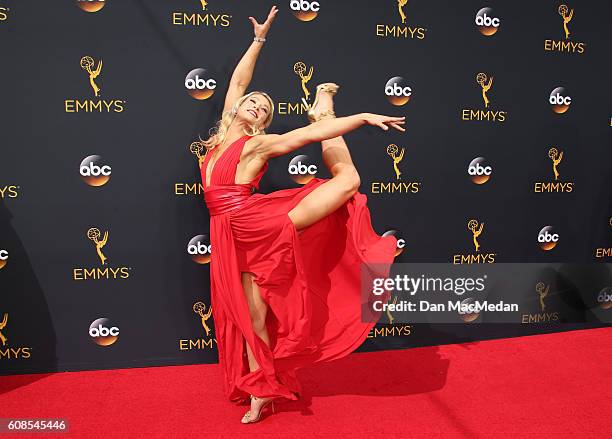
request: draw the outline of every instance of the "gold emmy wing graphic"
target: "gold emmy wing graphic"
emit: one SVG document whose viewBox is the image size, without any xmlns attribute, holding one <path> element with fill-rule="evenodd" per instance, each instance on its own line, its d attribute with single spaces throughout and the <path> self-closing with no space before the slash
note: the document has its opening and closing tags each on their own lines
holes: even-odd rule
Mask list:
<svg viewBox="0 0 612 439">
<path fill-rule="evenodd" d="M 478 221 L 474 219 L 471 219 L 468 223 L 467 227 L 469 231 L 471 231 L 473 235 L 473 242 L 475 247 L 475 251 L 478 252 L 480 248 L 480 244 L 478 243 L 477 239 L 481 234 L 483 230 L 484 224 L 484 222 L 479 224 L 481 225 L 479 227 L 478 222 Z"/>
<path fill-rule="evenodd" d="M 1 332 L 6 326 L 8 318 L 8 313 L 4 313 L 3 319 L 1 323 L 0 321 L 0 341 L 2 342 L 2 346 L 5 346 L 8 340 Z"/>
<path fill-rule="evenodd" d="M 492 75 L 488 80 L 488 84 L 487 81 L 487 76 L 486 74 L 481 72 L 477 74 L 476 78 L 476 82 L 481 86 L 482 90 L 482 95 L 484 103 L 486 108 L 488 107 L 490 102 L 486 94 L 492 86 L 493 79 Z"/>
<path fill-rule="evenodd" d="M 560 14 L 563 19 L 563 27 L 565 34 L 565 39 L 569 39 L 570 32 L 568 28 L 568 24 L 572 19 L 574 10 L 569 11 L 569 7 L 564 4 L 561 4 L 558 9 L 558 13 Z"/>
<path fill-rule="evenodd" d="M 202 302 L 196 302 L 193 306 L 194 312 L 198 314 L 201 318 L 201 322 L 204 329 L 206 333 L 206 336 L 210 336 L 210 329 L 206 322 L 210 317 L 212 312 L 212 308 L 210 306 L 205 314 L 204 312 L 206 305 Z"/>
<path fill-rule="evenodd" d="M 398 167 L 398 165 L 402 160 L 404 156 L 405 148 L 402 147 L 399 157 L 397 154 L 399 150 L 398 146 L 394 144 L 390 144 L 387 148 L 387 153 L 393 160 L 393 167 L 396 174 L 396 179 L 400 179 L 401 172 Z"/>
<path fill-rule="evenodd" d="M 190 149 L 191 153 L 197 156 L 199 166 L 201 167 L 208 151 L 203 143 L 203 141 L 196 141 L 192 143 L 191 142 Z M 201 152 L 205 150 L 207 151 L 203 154 Z"/>
<path fill-rule="evenodd" d="M 89 81 L 92 88 L 96 97 L 100 96 L 99 95 L 100 89 L 94 81 L 100 74 L 102 67 L 102 60 L 98 61 L 98 66 L 92 72 L 92 67 L 94 67 L 95 63 L 93 58 L 89 56 L 83 56 L 80 61 L 80 65 L 82 69 L 86 70 L 89 75 Z"/>
<path fill-rule="evenodd" d="M 543 282 L 539 282 L 536 286 L 537 293 L 538 291 L 541 310 L 541 312 L 544 312 L 546 307 L 544 302 L 544 298 L 548 295 L 550 287 L 549 285 L 545 285 Z"/>
<path fill-rule="evenodd" d="M 312 78 L 313 72 L 313 67 L 311 66 L 309 70 L 307 75 L 305 75 L 307 68 L 303 62 L 299 61 L 294 64 L 293 69 L 296 74 L 300 77 L 302 89 L 304 93 L 304 98 L 301 99 L 308 108 L 310 106 L 307 102 L 310 95 L 310 93 L 306 86 L 307 82 Z"/>
<path fill-rule="evenodd" d="M 563 156 L 563 150 L 559 153 L 557 149 L 553 147 L 549 149 L 548 155 L 551 160 L 552 160 L 553 164 L 553 169 L 555 180 L 556 181 L 557 181 L 560 175 L 558 171 L 557 167 L 562 160 Z"/>
<path fill-rule="evenodd" d="M 102 240 L 99 240 L 101 233 L 99 229 L 95 228 L 90 228 L 87 233 L 87 237 L 95 243 L 96 249 L 98 255 L 103 265 L 106 264 L 106 260 L 107 260 L 106 256 L 102 253 L 101 249 L 106 245 L 108 238 L 108 231 L 105 232 Z"/>
<path fill-rule="evenodd" d="M 404 6 L 406 5 L 408 0 L 397 0 L 398 7 L 398 11 L 402 20 L 402 24 L 405 24 L 406 20 L 406 16 L 404 11 L 403 10 Z"/>
<path fill-rule="evenodd" d="M 202 6 L 202 10 L 206 10 L 206 8 L 208 4 L 206 0 L 200 0 L 201 6 Z"/>
</svg>

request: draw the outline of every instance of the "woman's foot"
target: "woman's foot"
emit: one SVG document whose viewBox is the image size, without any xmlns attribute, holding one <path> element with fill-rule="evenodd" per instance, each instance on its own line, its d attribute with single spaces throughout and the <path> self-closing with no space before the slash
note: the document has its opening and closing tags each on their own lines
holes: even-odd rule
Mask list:
<svg viewBox="0 0 612 439">
<path fill-rule="evenodd" d="M 243 424 L 252 423 L 259 421 L 261 417 L 263 411 L 266 407 L 271 406 L 272 411 L 274 414 L 274 398 L 259 398 L 251 395 L 251 406 L 250 410 L 246 412 L 241 421 Z"/>
<path fill-rule="evenodd" d="M 335 117 L 335 113 L 333 109 L 333 97 L 339 88 L 338 84 L 332 83 L 324 83 L 318 85 L 314 103 L 309 108 L 307 114 L 309 121 L 312 123 L 322 119 L 333 118 Z"/>
</svg>

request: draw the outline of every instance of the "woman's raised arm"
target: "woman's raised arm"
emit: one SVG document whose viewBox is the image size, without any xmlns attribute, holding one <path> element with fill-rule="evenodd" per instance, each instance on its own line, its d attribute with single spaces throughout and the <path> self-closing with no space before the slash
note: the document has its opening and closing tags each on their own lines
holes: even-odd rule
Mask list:
<svg viewBox="0 0 612 439">
<path fill-rule="evenodd" d="M 241 59 L 234 71 L 231 78 L 225 100 L 223 112 L 230 110 L 236 101 L 243 96 L 251 81 L 257 59 L 264 42 L 254 40 Z M 248 18 L 253 24 L 255 39 L 265 39 L 272 22 L 278 11 L 277 7 L 273 5 L 266 20 L 263 24 L 259 24 L 252 16 Z"/>
<path fill-rule="evenodd" d="M 406 130 L 400 125 L 405 124 L 405 117 L 387 116 L 369 113 L 360 113 L 354 115 L 329 119 L 320 120 L 305 127 L 293 130 L 281 135 L 269 134 L 256 136 L 250 141 L 255 143 L 254 148 L 257 154 L 261 157 L 266 159 L 286 154 L 301 147 L 310 143 L 318 142 L 343 135 L 365 124 L 377 126 L 384 130 L 388 130 L 389 126 L 403 132 Z"/>
</svg>

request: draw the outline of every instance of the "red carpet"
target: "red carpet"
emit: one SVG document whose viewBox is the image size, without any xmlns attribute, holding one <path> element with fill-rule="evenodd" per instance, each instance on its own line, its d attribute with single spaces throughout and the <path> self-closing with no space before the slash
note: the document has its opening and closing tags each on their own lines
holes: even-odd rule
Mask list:
<svg viewBox="0 0 612 439">
<path fill-rule="evenodd" d="M 298 371 L 305 390 L 302 401 L 278 404 L 276 414 L 256 424 L 243 425 L 238 422 L 248 407 L 231 405 L 222 395 L 217 365 L 161 367 L 0 377 L 0 418 L 19 417 L 65 417 L 71 424 L 71 433 L 52 437 L 99 438 L 251 438 L 257 437 L 318 438 L 339 437 L 388 438 L 598 438 L 610 437 L 609 424 L 612 388 L 612 327 L 543 335 L 395 351 L 354 353 L 343 359 Z M 0 434 L 1 438 L 50 437 L 44 434 L 32 435 Z"/>
</svg>

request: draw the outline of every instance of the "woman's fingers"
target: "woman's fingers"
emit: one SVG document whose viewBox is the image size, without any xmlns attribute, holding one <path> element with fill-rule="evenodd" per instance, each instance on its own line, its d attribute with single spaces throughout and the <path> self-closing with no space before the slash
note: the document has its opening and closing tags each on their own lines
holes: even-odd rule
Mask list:
<svg viewBox="0 0 612 439">
<path fill-rule="evenodd" d="M 277 12 L 278 12 L 278 8 L 275 6 L 273 6 L 270 11 L 268 16 L 268 20 L 270 20 L 270 21 L 274 19 Z"/>
</svg>

